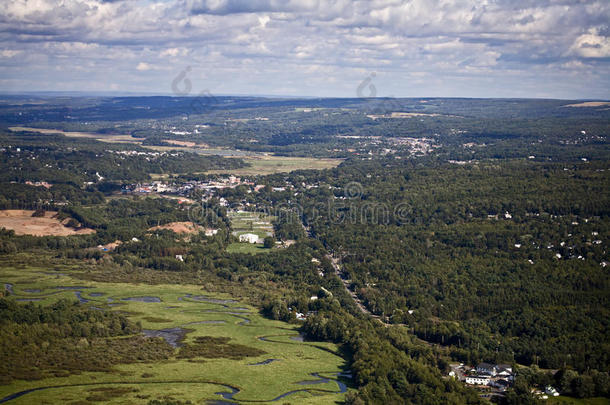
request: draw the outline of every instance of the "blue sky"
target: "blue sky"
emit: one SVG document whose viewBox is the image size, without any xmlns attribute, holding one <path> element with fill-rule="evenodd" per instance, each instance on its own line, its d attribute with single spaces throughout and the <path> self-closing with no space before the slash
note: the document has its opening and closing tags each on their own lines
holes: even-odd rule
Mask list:
<svg viewBox="0 0 610 405">
<path fill-rule="evenodd" d="M 610 98 L 610 0 L 395 0 L 333 1 L 311 0 L 286 1 L 268 0 L 3 0 L 0 5 L 0 91 L 99 91 L 172 93 L 172 82 L 179 77 L 181 91 L 185 91 L 185 78 L 191 83 L 189 93 L 356 97 L 362 95 L 405 97 L 435 96 L 464 97 Z"/>
</svg>

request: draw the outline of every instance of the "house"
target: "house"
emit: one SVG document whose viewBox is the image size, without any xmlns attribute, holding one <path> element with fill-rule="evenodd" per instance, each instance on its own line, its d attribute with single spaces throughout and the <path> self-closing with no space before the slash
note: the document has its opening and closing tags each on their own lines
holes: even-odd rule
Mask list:
<svg viewBox="0 0 610 405">
<path fill-rule="evenodd" d="M 240 242 L 257 243 L 258 239 L 258 235 L 250 233 L 246 233 L 239 236 L 239 240 Z"/>
<path fill-rule="evenodd" d="M 511 365 L 507 364 L 500 364 L 496 365 L 496 373 L 499 378 L 502 378 L 512 380 L 513 376 L 513 370 Z"/>
<path fill-rule="evenodd" d="M 487 375 L 476 375 L 472 376 L 466 376 L 465 380 L 466 384 L 475 385 L 485 385 L 485 386 L 489 385 L 491 378 Z"/>
<path fill-rule="evenodd" d="M 545 393 L 549 395 L 555 396 L 555 397 L 560 395 L 558 391 L 553 387 L 551 386 L 547 386 L 545 389 Z"/>
<path fill-rule="evenodd" d="M 218 233 L 218 229 L 207 228 L 206 230 L 205 228 L 205 236 L 212 236 L 217 234 Z"/>
<path fill-rule="evenodd" d="M 497 366 L 493 364 L 483 362 L 478 364 L 476 370 L 478 373 L 488 375 L 495 376 L 497 372 Z"/>
</svg>

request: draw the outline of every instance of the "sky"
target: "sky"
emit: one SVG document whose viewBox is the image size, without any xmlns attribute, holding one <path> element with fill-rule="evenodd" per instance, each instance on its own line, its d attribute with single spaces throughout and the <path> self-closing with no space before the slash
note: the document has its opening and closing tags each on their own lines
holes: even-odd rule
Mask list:
<svg viewBox="0 0 610 405">
<path fill-rule="evenodd" d="M 0 8 L 0 92 L 68 91 L 158 93 L 181 95 L 232 94 L 333 97 L 507 97 L 585 99 L 610 99 L 610 0 L 602 0 L 285 0 L 1 0 Z"/>
</svg>

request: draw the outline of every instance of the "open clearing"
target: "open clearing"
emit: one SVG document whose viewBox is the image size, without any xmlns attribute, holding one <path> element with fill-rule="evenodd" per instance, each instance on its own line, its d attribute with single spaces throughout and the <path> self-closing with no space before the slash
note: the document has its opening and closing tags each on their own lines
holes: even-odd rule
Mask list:
<svg viewBox="0 0 610 405">
<path fill-rule="evenodd" d="M 106 403 L 140 404 L 169 395 L 176 400 L 189 401 L 199 404 L 226 399 L 226 403 L 241 402 L 324 404 L 333 404 L 343 401 L 350 377 L 338 374 L 347 371 L 344 359 L 339 355 L 337 346 L 331 343 L 302 341 L 291 339 L 299 336 L 297 325 L 266 319 L 254 308 L 224 295 L 208 293 L 196 285 L 153 285 L 93 282 L 73 279 L 69 274 L 80 271 L 67 266 L 54 273 L 47 268 L 20 266 L 20 268 L 5 267 L 0 269 L 0 283 L 11 283 L 15 298 L 22 300 L 36 300 L 44 306 L 62 298 L 80 297 L 81 304 L 108 311 L 115 310 L 124 311 L 132 320 L 142 322 L 143 329 L 152 330 L 187 328 L 193 331 L 186 334 L 184 342 L 192 344 L 198 336 L 231 337 L 231 342 L 262 350 L 265 354 L 238 360 L 201 358 L 187 359 L 172 358 L 168 360 L 119 365 L 112 372 L 82 372 L 82 374 L 28 381 L 18 380 L 0 387 L 0 401 L 20 392 L 24 394 L 6 402 L 13 404 L 68 403 L 82 400 L 98 392 L 111 388 L 122 394 Z"/>
<path fill-rule="evenodd" d="M 158 226 L 153 227 L 148 229 L 149 231 L 162 230 L 170 230 L 174 232 L 179 234 L 184 233 L 196 233 L 204 229 L 198 225 L 197 225 L 192 222 L 173 222 L 164 225 Z"/>
<path fill-rule="evenodd" d="M 263 213 L 240 211 L 231 211 L 227 214 L 231 221 L 231 226 L 233 230 L 232 234 L 238 237 L 243 234 L 248 233 L 252 233 L 257 235 L 259 239 L 263 239 L 267 236 L 274 236 L 273 226 L 270 222 L 276 218 Z M 262 244 L 254 243 L 241 242 L 239 243 L 232 243 L 227 246 L 227 252 L 232 253 L 248 253 L 255 254 L 268 252 L 271 250 L 263 247 Z"/>
<path fill-rule="evenodd" d="M 231 174 L 243 176 L 252 175 L 265 175 L 277 173 L 291 172 L 297 170 L 319 170 L 337 167 L 343 160 L 331 158 L 317 158 L 289 157 L 269 155 L 262 156 L 246 156 L 240 157 L 252 166 L 236 169 L 212 170 L 205 172 L 209 174 Z"/>
<path fill-rule="evenodd" d="M 66 226 L 56 218 L 57 212 L 53 211 L 46 211 L 44 217 L 32 217 L 34 211 L 30 210 L 0 210 L 0 226 L 10 230 L 14 230 L 16 235 L 52 236 L 62 236 L 79 235 L 95 233 L 95 230 L 87 228 L 74 229 Z"/>
<path fill-rule="evenodd" d="M 54 134 L 58 133 L 68 137 L 87 138 L 109 143 L 126 143 L 141 144 L 144 138 L 135 138 L 130 135 L 122 134 L 114 135 L 107 135 L 94 133 L 66 131 L 55 129 L 46 129 L 29 127 L 15 126 L 8 129 L 15 132 L 19 131 L 36 132 L 44 134 Z"/>
<path fill-rule="evenodd" d="M 251 254 L 268 253 L 272 249 L 266 248 L 261 244 L 255 243 L 239 242 L 241 243 L 232 243 L 228 245 L 226 249 L 228 253 L 244 253 Z"/>
<path fill-rule="evenodd" d="M 209 148 L 209 145 L 201 143 L 199 144 L 196 143 L 191 141 L 183 141 L 168 139 L 164 139 L 163 142 L 165 142 L 169 144 L 174 145 L 185 147 L 204 148 Z"/>
</svg>

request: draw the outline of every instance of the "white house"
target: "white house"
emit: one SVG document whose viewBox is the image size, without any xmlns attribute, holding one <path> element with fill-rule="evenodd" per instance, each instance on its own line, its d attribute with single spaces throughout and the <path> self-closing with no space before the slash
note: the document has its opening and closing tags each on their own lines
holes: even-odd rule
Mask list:
<svg viewBox="0 0 610 405">
<path fill-rule="evenodd" d="M 558 391 L 553 387 L 551 386 L 547 386 L 545 389 L 545 393 L 554 396 L 558 396 L 560 395 Z"/>
<path fill-rule="evenodd" d="M 218 233 L 218 229 L 206 228 L 205 231 L 205 236 L 212 236 L 217 234 Z"/>
<path fill-rule="evenodd" d="M 240 242 L 257 243 L 258 239 L 258 235 L 250 233 L 246 233 L 239 236 L 239 240 Z"/>
<path fill-rule="evenodd" d="M 497 375 L 497 376 L 501 378 L 508 379 L 509 381 L 513 379 L 513 373 L 512 366 L 508 364 L 500 364 L 496 365 Z"/>
<path fill-rule="evenodd" d="M 475 385 L 489 385 L 490 381 L 490 377 L 485 375 L 477 375 L 473 376 L 466 376 L 466 381 L 465 379 L 466 384 Z"/>
</svg>

